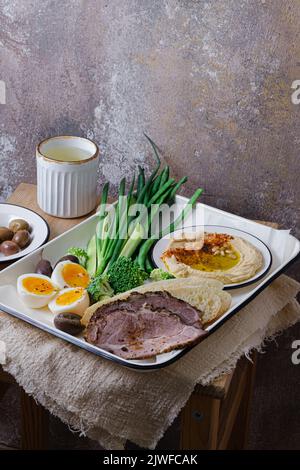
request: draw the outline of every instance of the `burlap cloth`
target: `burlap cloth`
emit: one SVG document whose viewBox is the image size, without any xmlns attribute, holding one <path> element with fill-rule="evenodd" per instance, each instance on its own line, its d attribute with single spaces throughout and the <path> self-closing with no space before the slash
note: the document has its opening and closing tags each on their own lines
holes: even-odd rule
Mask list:
<svg viewBox="0 0 300 470">
<path fill-rule="evenodd" d="M 121 448 L 127 438 L 143 447 L 153 448 L 185 404 L 192 392 L 196 383 L 207 384 L 215 378 L 233 368 L 241 355 L 246 354 L 252 349 L 260 349 L 265 340 L 300 320 L 300 308 L 295 297 L 300 288 L 300 284 L 286 276 L 281 276 L 276 280 L 246 307 L 234 316 L 212 335 L 173 365 L 161 370 L 143 373 L 128 369 L 96 356 L 14 318 L 4 313 L 0 313 L 0 338 L 6 345 L 6 362 L 2 367 L 14 376 L 18 383 L 31 395 L 52 413 L 73 428 L 81 431 L 107 448 L 114 449 Z"/>
</svg>

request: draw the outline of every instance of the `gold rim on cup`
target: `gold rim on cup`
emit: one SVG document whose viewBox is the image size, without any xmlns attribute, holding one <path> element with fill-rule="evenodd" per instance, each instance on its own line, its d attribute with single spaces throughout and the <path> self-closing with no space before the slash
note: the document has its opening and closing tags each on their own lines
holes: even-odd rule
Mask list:
<svg viewBox="0 0 300 470">
<path fill-rule="evenodd" d="M 83 137 L 64 135 L 60 135 L 58 136 L 50 137 L 43 140 L 36 146 L 36 156 L 45 160 L 49 161 L 50 163 L 67 164 L 83 164 L 91 161 L 92 160 L 97 158 L 99 154 L 99 149 L 96 143 L 90 139 Z M 87 159 L 82 160 L 66 161 L 57 160 L 48 156 L 45 155 L 41 152 L 40 147 L 47 142 L 53 140 L 57 140 L 59 139 L 78 139 L 86 141 L 93 144 L 95 147 L 95 152 L 92 156 Z"/>
</svg>

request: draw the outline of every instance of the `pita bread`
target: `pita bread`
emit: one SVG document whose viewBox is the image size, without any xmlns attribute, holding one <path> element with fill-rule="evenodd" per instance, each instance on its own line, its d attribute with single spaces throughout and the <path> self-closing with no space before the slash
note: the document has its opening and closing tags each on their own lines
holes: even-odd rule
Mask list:
<svg viewBox="0 0 300 470">
<path fill-rule="evenodd" d="M 217 280 L 209 279 L 205 280 L 193 277 L 189 278 L 180 278 L 154 282 L 150 282 L 124 293 L 118 294 L 109 299 L 97 303 L 89 307 L 85 312 L 80 322 L 86 326 L 95 311 L 101 306 L 112 302 L 113 301 L 126 299 L 132 291 L 141 293 L 155 291 L 167 291 L 172 295 L 191 304 L 203 312 L 200 318 L 204 325 L 210 323 L 218 318 L 227 311 L 231 303 L 231 297 L 229 293 L 223 290 L 223 284 Z"/>
<path fill-rule="evenodd" d="M 168 289 L 170 294 L 187 302 L 204 313 L 200 316 L 203 326 L 214 321 L 226 312 L 229 308 L 231 304 L 231 295 L 227 292 L 217 288 L 216 286 L 202 285 L 204 286 L 189 286 L 182 288 L 172 288 Z"/>
</svg>

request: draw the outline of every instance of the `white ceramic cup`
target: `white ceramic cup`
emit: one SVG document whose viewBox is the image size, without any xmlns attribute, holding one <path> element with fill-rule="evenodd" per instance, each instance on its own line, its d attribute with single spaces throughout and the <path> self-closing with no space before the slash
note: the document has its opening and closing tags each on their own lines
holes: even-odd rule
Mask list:
<svg viewBox="0 0 300 470">
<path fill-rule="evenodd" d="M 82 216 L 90 212 L 95 208 L 97 201 L 97 171 L 99 163 L 99 151 L 97 145 L 89 139 L 71 136 L 58 136 L 44 140 L 37 145 L 36 151 L 37 173 L 37 200 L 38 204 L 43 211 L 53 216 L 64 218 L 72 218 Z"/>
</svg>

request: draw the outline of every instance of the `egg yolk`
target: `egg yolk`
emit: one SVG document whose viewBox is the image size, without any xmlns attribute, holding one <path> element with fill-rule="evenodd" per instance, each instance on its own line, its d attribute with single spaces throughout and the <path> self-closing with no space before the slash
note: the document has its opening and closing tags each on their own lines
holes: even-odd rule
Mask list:
<svg viewBox="0 0 300 470">
<path fill-rule="evenodd" d="M 75 290 L 68 291 L 60 295 L 56 298 L 56 304 L 62 306 L 64 306 L 72 304 L 82 298 L 83 294 L 83 289 L 73 289 Z"/>
<path fill-rule="evenodd" d="M 29 292 L 36 295 L 49 295 L 53 293 L 54 292 L 54 288 L 50 281 L 43 279 L 35 277 L 26 277 L 22 282 L 24 289 Z"/>
<path fill-rule="evenodd" d="M 62 270 L 62 275 L 64 280 L 68 286 L 73 287 L 81 287 L 86 288 L 90 282 L 90 278 L 86 270 L 81 266 L 78 264 L 69 263 L 65 264 Z"/>
</svg>

